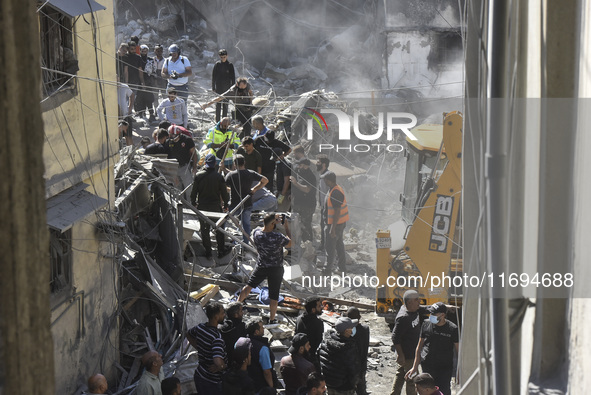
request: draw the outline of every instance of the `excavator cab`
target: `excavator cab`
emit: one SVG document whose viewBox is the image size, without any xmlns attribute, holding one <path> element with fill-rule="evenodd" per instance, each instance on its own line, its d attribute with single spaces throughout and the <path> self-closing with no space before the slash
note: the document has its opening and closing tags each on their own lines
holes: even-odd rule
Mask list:
<svg viewBox="0 0 591 395">
<path fill-rule="evenodd" d="M 461 305 L 461 292 L 444 281 L 434 281 L 462 274 L 461 249 L 457 238 L 459 234 L 459 217 L 461 193 L 461 155 L 463 118 L 459 112 L 451 112 L 443 115 L 443 124 L 426 124 L 420 125 L 411 130 L 416 140 L 407 139 L 405 183 L 401 198 L 401 220 L 390 226 L 387 231 L 379 230 L 376 238 L 377 256 L 376 272 L 382 286 L 376 290 L 376 313 L 387 315 L 397 311 L 402 304 L 402 296 L 406 290 L 413 289 L 418 291 L 424 304 L 431 304 L 439 301 L 449 304 Z"/>
<path fill-rule="evenodd" d="M 444 151 L 440 153 L 442 146 L 442 135 L 443 137 L 442 125 L 434 124 L 424 124 L 417 127 L 411 131 L 417 138 L 417 140 L 407 140 L 407 147 L 405 151 L 406 165 L 404 190 L 400 197 L 400 201 L 402 205 L 402 218 L 408 226 L 412 225 L 421 206 L 420 204 L 427 196 L 436 180 L 441 174 L 447 162 Z"/>
</svg>

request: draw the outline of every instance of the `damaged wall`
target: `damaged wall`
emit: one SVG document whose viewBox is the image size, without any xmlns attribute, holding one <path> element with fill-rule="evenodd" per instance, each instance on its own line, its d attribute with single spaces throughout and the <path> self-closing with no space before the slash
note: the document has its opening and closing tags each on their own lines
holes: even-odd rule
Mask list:
<svg viewBox="0 0 591 395">
<path fill-rule="evenodd" d="M 386 76 L 383 88 L 415 87 L 423 96 L 438 97 L 461 96 L 463 91 L 463 59 L 462 26 L 458 2 L 445 1 L 436 3 L 428 2 L 387 2 L 386 9 L 385 33 L 386 37 Z"/>
<path fill-rule="evenodd" d="M 110 82 L 116 81 L 114 57 L 94 48 L 94 44 L 107 48 L 115 48 L 113 6 L 107 2 L 101 2 L 108 9 L 85 14 L 78 18 L 72 18 L 73 32 L 61 33 L 72 35 L 73 51 L 78 61 L 78 76 L 56 92 L 48 96 L 42 102 L 45 137 L 43 151 L 48 209 L 58 199 L 61 203 L 53 206 L 57 213 L 48 211 L 48 222 L 51 226 L 50 260 L 46 263 L 53 269 L 50 281 L 52 292 L 50 300 L 55 367 L 56 393 L 69 394 L 84 386 L 88 377 L 97 372 L 104 373 L 110 384 L 115 384 L 116 374 L 114 363 L 118 361 L 118 327 L 116 319 L 112 319 L 117 311 L 117 296 L 118 288 L 115 262 L 111 255 L 116 246 L 96 231 L 97 222 L 106 220 L 104 211 L 109 210 L 113 196 L 113 164 L 118 151 L 117 104 L 116 86 Z M 89 198 L 73 201 L 73 191 L 78 191 Z M 107 81 L 101 85 L 98 81 Z"/>
</svg>

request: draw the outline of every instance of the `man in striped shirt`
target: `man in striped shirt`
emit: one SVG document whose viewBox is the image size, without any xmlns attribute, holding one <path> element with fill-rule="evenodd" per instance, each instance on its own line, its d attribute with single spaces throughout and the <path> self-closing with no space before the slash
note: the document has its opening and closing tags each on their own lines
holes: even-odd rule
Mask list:
<svg viewBox="0 0 591 395">
<path fill-rule="evenodd" d="M 194 327 L 187 332 L 187 339 L 192 346 L 197 350 L 199 363 L 194 376 L 195 385 L 199 394 L 218 394 L 222 393 L 222 373 L 226 368 L 228 363 L 225 348 L 225 344 L 217 327 L 219 324 L 223 323 L 225 312 L 223 305 L 218 302 L 210 302 L 204 307 L 209 322 L 200 324 Z"/>
</svg>

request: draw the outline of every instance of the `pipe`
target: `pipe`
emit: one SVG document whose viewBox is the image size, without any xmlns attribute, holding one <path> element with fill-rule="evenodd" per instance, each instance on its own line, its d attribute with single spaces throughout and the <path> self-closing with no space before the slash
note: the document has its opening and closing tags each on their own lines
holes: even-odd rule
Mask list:
<svg viewBox="0 0 591 395">
<path fill-rule="evenodd" d="M 505 0 L 490 0 L 487 43 L 487 54 L 489 69 L 487 80 L 487 119 L 486 142 L 487 149 L 485 166 L 487 227 L 486 228 L 486 248 L 487 268 L 496 278 L 499 274 L 508 272 L 508 249 L 506 235 L 508 230 L 506 198 L 508 195 L 506 169 L 508 132 L 509 128 L 507 103 L 508 95 L 508 82 L 506 78 L 509 72 L 506 44 L 509 40 L 509 2 Z M 493 352 L 492 369 L 493 394 L 503 395 L 511 393 L 510 388 L 512 370 L 511 366 L 509 340 L 508 303 L 506 292 L 503 287 L 492 287 L 490 303 L 491 313 L 491 332 Z"/>
<path fill-rule="evenodd" d="M 52 327 L 67 313 L 74 302 L 78 301 L 78 308 L 79 318 L 78 322 L 79 328 L 79 332 L 82 338 L 85 334 L 84 304 L 85 296 L 85 291 L 79 291 L 53 308 L 52 311 L 53 312 L 60 306 L 66 303 L 70 303 L 68 305 L 56 319 L 52 321 L 50 327 Z"/>
</svg>

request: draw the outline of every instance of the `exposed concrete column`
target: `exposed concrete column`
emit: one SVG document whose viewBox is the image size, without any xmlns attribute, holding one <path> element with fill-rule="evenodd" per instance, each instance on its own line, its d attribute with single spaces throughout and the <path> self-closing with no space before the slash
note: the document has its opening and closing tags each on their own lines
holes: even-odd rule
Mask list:
<svg viewBox="0 0 591 395">
<path fill-rule="evenodd" d="M 578 1 L 574 0 L 559 2 L 550 0 L 545 2 L 543 25 L 544 29 L 542 53 L 542 96 L 547 110 L 542 111 L 540 155 L 540 188 L 538 266 L 539 273 L 563 273 L 572 272 L 573 256 L 573 178 L 576 132 L 576 111 L 572 105 L 577 93 L 579 51 L 578 47 L 580 26 Z M 531 381 L 542 384 L 546 381 L 556 383 L 566 389 L 566 374 L 568 367 L 568 330 L 567 326 L 569 299 L 551 299 L 542 287 L 538 292 L 534 338 L 536 339 L 532 364 Z"/>
<path fill-rule="evenodd" d="M 54 388 L 53 343 L 50 330 L 49 287 L 50 272 L 49 261 L 49 237 L 46 221 L 44 169 L 42 155 L 44 136 L 40 105 L 40 48 L 38 22 L 36 12 L 37 3 L 14 0 L 0 0 L 0 68 L 3 74 L 0 85 L 0 115 L 3 125 L 0 129 L 0 167 L 2 174 L 0 185 L 0 250 L 2 255 L 0 267 L 0 359 L 4 375 L 4 388 L 0 388 L 0 394 L 51 394 Z"/>
</svg>

